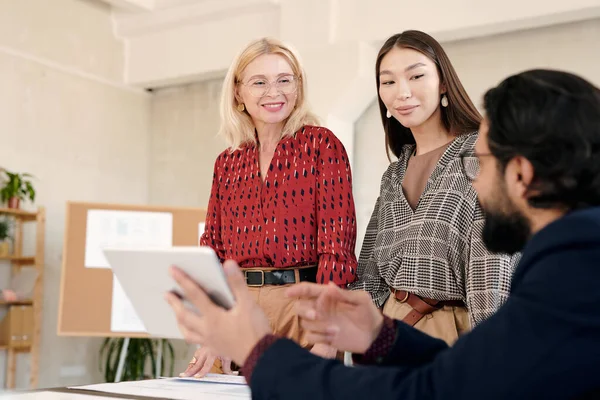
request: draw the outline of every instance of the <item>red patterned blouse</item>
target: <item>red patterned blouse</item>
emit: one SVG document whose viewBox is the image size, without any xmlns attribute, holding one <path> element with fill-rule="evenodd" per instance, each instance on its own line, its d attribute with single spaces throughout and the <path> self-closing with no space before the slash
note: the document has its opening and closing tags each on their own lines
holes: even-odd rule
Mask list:
<svg viewBox="0 0 600 400">
<path fill-rule="evenodd" d="M 233 152 L 227 150 L 220 154 L 215 163 L 212 189 L 207 212 L 205 231 L 200 240 L 200 244 L 212 247 L 222 260 L 231 259 L 235 260 L 243 267 L 289 268 L 318 263 L 317 283 L 326 283 L 332 281 L 340 286 L 355 281 L 357 260 L 354 253 L 356 238 L 356 220 L 353 196 L 350 164 L 344 147 L 332 132 L 323 127 L 305 126 L 292 137 L 282 139 L 277 146 L 265 180 L 261 179 L 257 146 L 247 145 Z"/>
</svg>

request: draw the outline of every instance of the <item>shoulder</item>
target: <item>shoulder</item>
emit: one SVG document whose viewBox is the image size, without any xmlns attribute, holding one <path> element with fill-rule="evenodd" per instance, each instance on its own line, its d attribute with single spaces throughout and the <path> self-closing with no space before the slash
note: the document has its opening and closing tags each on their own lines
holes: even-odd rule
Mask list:
<svg viewBox="0 0 600 400">
<path fill-rule="evenodd" d="M 329 129 L 321 126 L 310 125 L 306 125 L 296 132 L 296 138 L 299 140 L 303 140 L 309 143 L 312 143 L 315 148 L 325 148 L 344 149 L 344 146 L 337 136 Z"/>
<path fill-rule="evenodd" d="M 469 151 L 474 151 L 477 139 L 478 139 L 478 135 L 479 135 L 477 131 L 474 131 L 474 132 L 466 134 L 460 136 L 456 139 L 459 143 L 459 150 L 458 154 L 460 155 L 462 152 Z"/>
</svg>

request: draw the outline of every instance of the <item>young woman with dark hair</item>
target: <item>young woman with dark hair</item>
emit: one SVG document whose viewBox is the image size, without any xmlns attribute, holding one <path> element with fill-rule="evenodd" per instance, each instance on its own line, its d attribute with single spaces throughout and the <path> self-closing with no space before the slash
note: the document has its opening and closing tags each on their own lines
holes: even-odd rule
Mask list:
<svg viewBox="0 0 600 400">
<path fill-rule="evenodd" d="M 396 157 L 382 177 L 380 193 L 367 229 L 357 268 L 358 280 L 350 285 L 351 289 L 369 291 L 376 305 L 383 308 L 383 313 L 452 344 L 462 334 L 494 313 L 507 298 L 516 257 L 488 252 L 483 244 L 481 235 L 484 218 L 476 193 L 462 170 L 460 155 L 474 147 L 481 116 L 469 97 L 443 48 L 434 38 L 420 31 L 406 31 L 389 38 L 380 50 L 376 64 L 376 81 L 379 95 L 378 102 L 386 137 L 386 151 Z"/>
</svg>

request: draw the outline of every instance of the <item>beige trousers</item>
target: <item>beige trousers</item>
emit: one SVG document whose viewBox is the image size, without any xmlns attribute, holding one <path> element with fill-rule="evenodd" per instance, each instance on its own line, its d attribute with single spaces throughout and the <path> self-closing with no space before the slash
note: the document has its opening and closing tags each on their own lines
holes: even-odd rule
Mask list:
<svg viewBox="0 0 600 400">
<path fill-rule="evenodd" d="M 467 309 L 463 307 L 457 307 L 445 306 L 425 316 L 414 325 L 415 328 L 434 337 L 444 340 L 448 345 L 452 345 L 458 338 L 461 335 L 467 332 L 471 329 L 469 317 Z M 395 296 L 391 294 L 384 305 L 383 314 L 393 319 L 402 320 L 413 308 L 406 303 L 402 303 L 397 300 Z"/>
<path fill-rule="evenodd" d="M 260 287 L 248 287 L 250 293 L 259 306 L 263 309 L 269 320 L 274 334 L 286 337 L 295 341 L 305 348 L 310 349 L 312 346 L 305 340 L 304 333 L 300 326 L 300 321 L 294 309 L 295 299 L 286 297 L 285 292 L 292 284 L 286 285 L 268 285 Z M 210 373 L 223 373 L 221 365 L 221 361 L 217 359 Z"/>
</svg>

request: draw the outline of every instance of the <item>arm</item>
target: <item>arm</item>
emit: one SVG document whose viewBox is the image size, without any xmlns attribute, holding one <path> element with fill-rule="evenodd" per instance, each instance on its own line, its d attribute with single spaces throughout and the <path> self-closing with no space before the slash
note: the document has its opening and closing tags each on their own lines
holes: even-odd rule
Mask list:
<svg viewBox="0 0 600 400">
<path fill-rule="evenodd" d="M 390 398 L 407 400 L 448 399 L 524 399 L 546 397 L 561 398 L 556 390 L 568 390 L 570 385 L 548 386 L 552 376 L 564 379 L 562 374 L 573 370 L 573 364 L 561 362 L 567 360 L 577 362 L 579 355 L 573 356 L 574 348 L 565 345 L 581 335 L 586 319 L 581 319 L 581 326 L 572 326 L 573 312 L 559 312 L 549 305 L 555 285 L 544 283 L 549 296 L 540 296 L 532 291 L 511 297 L 499 311 L 468 334 L 461 337 L 452 348 L 436 352 L 429 361 L 417 367 L 345 367 L 336 361 L 318 359 L 288 340 L 277 340 L 260 356 L 249 381 L 255 398 L 312 399 L 339 399 Z M 413 332 L 407 328 L 398 334 L 397 345 Z M 422 349 L 414 347 L 413 351 L 418 354 Z"/>
<path fill-rule="evenodd" d="M 373 255 L 378 229 L 378 218 L 380 199 L 379 197 L 377 200 L 367 228 L 360 255 L 358 262 L 357 273 L 358 277 L 357 281 L 349 285 L 350 290 L 363 290 L 368 292 L 371 296 L 376 306 L 381 308 L 389 296 L 389 290 L 388 286 L 380 274 L 378 266 Z"/>
<path fill-rule="evenodd" d="M 351 167 L 343 144 L 330 132 L 321 137 L 317 162 L 316 206 L 317 232 L 317 249 L 319 256 L 319 266 L 317 276 L 317 283 L 326 283 L 332 281 L 341 287 L 355 280 L 357 260 L 354 253 L 356 241 L 356 219 L 354 201 L 352 193 L 352 182 Z"/>
<path fill-rule="evenodd" d="M 598 257 L 597 246 L 584 251 L 578 241 L 570 252 L 548 247 L 547 256 L 539 253 L 527 260 L 537 260 L 538 265 L 521 265 L 511 296 L 500 310 L 469 333 L 459 338 L 453 347 L 433 354 L 432 360 L 417 367 L 345 367 L 337 361 L 318 358 L 287 339 L 277 339 L 257 357 L 256 367 L 245 374 L 254 398 L 307 399 L 361 399 L 368 398 L 421 399 L 494 399 L 571 398 L 597 387 L 597 361 L 600 356 L 600 349 L 597 345 L 600 332 L 600 325 L 591 323 L 599 320 L 598 305 L 600 294 L 596 289 L 600 274 L 594 259 Z M 229 284 L 239 302 L 229 311 L 216 306 L 194 281 L 174 267 L 171 274 L 192 304 L 204 312 L 198 315 L 185 306 L 179 297 L 169 293 L 167 299 L 173 308 L 185 340 L 203 344 L 223 354 L 227 353 L 239 364 L 248 367 L 250 356 L 259 343 L 269 340 L 270 328 L 267 317 L 250 296 L 243 275 L 235 263 L 224 265 Z M 571 295 L 557 299 L 556 287 Z M 412 351 L 419 353 L 423 350 L 420 346 Z M 569 273 L 565 275 L 565 265 L 569 265 Z M 399 333 L 398 342 L 406 339 Z M 339 292 L 352 293 L 338 288 Z"/>
<path fill-rule="evenodd" d="M 477 200 L 475 200 L 474 214 L 472 220 L 469 237 L 469 244 L 466 248 L 465 279 L 466 304 L 469 311 L 472 326 L 479 324 L 496 312 L 509 296 L 512 277 L 519 256 L 511 256 L 504 254 L 497 254 L 491 253 L 487 250 L 482 238 L 483 225 L 485 221 L 483 212 Z"/>
<path fill-rule="evenodd" d="M 200 239 L 199 244 L 202 246 L 208 246 L 212 248 L 223 263 L 225 256 L 225 254 L 221 237 L 222 228 L 221 223 L 221 213 L 219 203 L 219 190 L 221 177 L 220 172 L 222 160 L 222 156 L 219 156 L 215 161 L 212 186 L 205 221 L 205 230 Z"/>
</svg>

